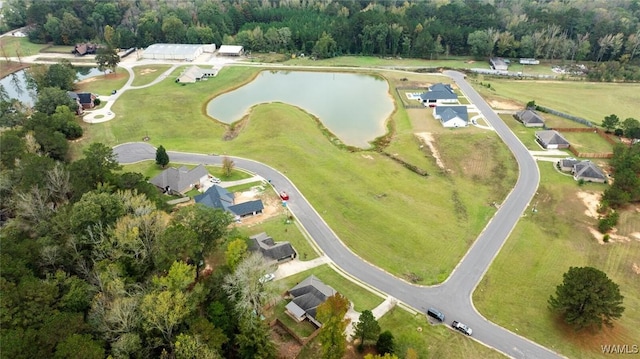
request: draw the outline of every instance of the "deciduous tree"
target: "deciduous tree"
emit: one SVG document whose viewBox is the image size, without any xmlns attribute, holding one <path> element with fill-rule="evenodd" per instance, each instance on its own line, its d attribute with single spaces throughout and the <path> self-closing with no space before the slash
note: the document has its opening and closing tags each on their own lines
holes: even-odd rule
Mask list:
<svg viewBox="0 0 640 359">
<path fill-rule="evenodd" d="M 339 293 L 337 293 L 330 297 L 323 303 L 317 307 L 316 317 L 322 324 L 319 335 L 319 339 L 322 344 L 322 358 L 327 359 L 342 359 L 346 350 L 346 341 L 345 330 L 351 319 L 345 317 L 349 307 L 349 303 L 348 299 Z"/>
<path fill-rule="evenodd" d="M 233 160 L 228 157 L 224 156 L 222 162 L 222 166 L 223 172 L 225 176 L 230 176 L 235 166 L 235 164 Z"/>
<path fill-rule="evenodd" d="M 614 114 L 605 117 L 603 121 L 602 122 L 602 127 L 603 127 L 609 131 L 613 130 L 614 129 L 618 127 L 619 121 L 620 121 L 618 116 Z"/>
<path fill-rule="evenodd" d="M 566 323 L 579 330 L 589 327 L 601 328 L 603 324 L 613 326 L 613 320 L 620 318 L 624 311 L 623 302 L 623 297 L 620 293 L 618 285 L 609 279 L 605 273 L 593 267 L 572 267 L 563 275 L 563 283 L 557 286 L 555 296 L 551 296 L 548 301 L 550 309 L 561 314 Z"/>
</svg>

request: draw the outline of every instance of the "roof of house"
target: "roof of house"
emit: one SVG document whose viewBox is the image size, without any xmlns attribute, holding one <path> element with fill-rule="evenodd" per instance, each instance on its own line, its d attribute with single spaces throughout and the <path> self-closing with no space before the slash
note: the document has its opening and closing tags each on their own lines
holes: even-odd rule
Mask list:
<svg viewBox="0 0 640 359">
<path fill-rule="evenodd" d="M 225 53 L 238 54 L 243 51 L 243 46 L 237 45 L 221 45 L 218 51 L 220 53 Z"/>
<path fill-rule="evenodd" d="M 434 100 L 457 99 L 458 97 L 453 90 L 449 84 L 437 83 L 429 87 L 429 91 L 423 93 L 419 96 L 423 101 L 430 100 Z"/>
<path fill-rule="evenodd" d="M 224 188 L 217 185 L 214 185 L 209 188 L 203 193 L 194 197 L 195 203 L 201 203 L 208 207 L 221 209 L 226 210 L 234 204 L 234 195 L 228 191 Z"/>
<path fill-rule="evenodd" d="M 92 95 L 91 93 L 78 93 L 77 95 L 80 102 L 82 104 L 92 103 L 93 102 Z"/>
<path fill-rule="evenodd" d="M 560 163 L 561 167 L 567 168 L 572 167 L 576 164 L 580 162 L 580 161 L 574 158 L 567 158 L 560 160 Z"/>
<path fill-rule="evenodd" d="M 593 178 L 602 179 L 606 179 L 606 176 L 599 167 L 592 162 L 587 160 L 574 164 L 574 175 L 576 179 L 586 178 L 595 179 Z"/>
<path fill-rule="evenodd" d="M 336 292 L 333 288 L 325 284 L 313 275 L 311 275 L 288 291 L 295 298 L 291 301 L 300 309 L 315 319 L 316 309 L 319 305 L 326 301 L 329 297 L 334 295 Z M 289 305 L 287 307 L 289 310 Z"/>
<path fill-rule="evenodd" d="M 542 131 L 538 131 L 534 134 L 542 141 L 548 145 L 569 145 L 569 143 L 561 134 L 554 130 L 544 130 Z"/>
<path fill-rule="evenodd" d="M 516 113 L 517 118 L 522 122 L 525 124 L 535 124 L 544 123 L 544 119 L 535 111 L 534 110 L 526 109 L 527 110 L 520 111 Z"/>
<path fill-rule="evenodd" d="M 275 260 L 279 260 L 283 258 L 291 257 L 295 255 L 295 252 L 292 246 L 289 242 L 274 242 L 273 238 L 269 236 L 264 232 L 255 235 L 250 237 L 253 241 L 251 249 L 254 250 L 260 250 L 263 255 L 271 258 Z"/>
<path fill-rule="evenodd" d="M 434 109 L 435 113 L 441 120 L 444 123 L 453 119 L 458 118 L 468 122 L 468 114 L 466 106 L 439 106 Z"/>
<path fill-rule="evenodd" d="M 177 168 L 174 167 L 168 168 L 150 180 L 150 182 L 158 187 L 163 188 L 169 187 L 173 190 L 180 192 L 182 192 L 189 189 L 191 185 L 195 184 L 203 177 L 209 174 L 205 167 L 201 164 L 190 170 L 184 166 Z"/>
<path fill-rule="evenodd" d="M 490 62 L 497 70 L 497 67 L 502 67 L 506 68 L 508 66 L 504 59 L 503 58 L 493 57 L 494 58 L 490 58 Z"/>
<path fill-rule="evenodd" d="M 194 82 L 199 79 L 206 76 L 214 76 L 217 74 L 217 70 L 213 69 L 209 70 L 210 69 L 203 69 L 195 65 L 189 67 L 182 72 L 178 78 L 180 82 Z"/>
<path fill-rule="evenodd" d="M 237 215 L 240 216 L 261 212 L 264 208 L 262 200 L 255 200 L 228 206 L 228 210 Z"/>
</svg>

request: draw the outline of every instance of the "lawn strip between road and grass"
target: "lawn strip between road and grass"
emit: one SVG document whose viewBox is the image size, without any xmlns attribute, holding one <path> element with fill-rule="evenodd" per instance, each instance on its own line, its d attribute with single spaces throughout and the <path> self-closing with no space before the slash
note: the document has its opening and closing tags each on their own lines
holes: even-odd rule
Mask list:
<svg viewBox="0 0 640 359">
<path fill-rule="evenodd" d="M 640 320 L 640 299 L 637 295 L 640 291 L 639 273 L 635 272 L 640 256 L 640 244 L 638 240 L 622 241 L 600 244 L 589 232 L 588 227 L 595 227 L 596 219 L 585 216 L 586 204 L 578 197 L 577 192 L 601 193 L 607 185 L 589 183 L 579 186 L 571 177 L 563 176 L 553 168 L 553 163 L 539 162 L 541 174 L 541 185 L 524 217 L 517 225 L 473 295 L 475 306 L 487 319 L 571 358 L 605 358 L 600 346 L 608 344 L 634 344 L 640 336 L 640 328 L 637 324 Z M 556 286 L 562 282 L 562 275 L 572 266 L 592 266 L 604 271 L 620 288 L 627 309 L 620 320 L 616 321 L 613 329 L 605 329 L 599 334 L 584 332 L 576 333 L 548 310 L 547 303 L 549 296 L 555 293 Z M 640 221 L 626 220 L 627 232 L 640 232 Z M 530 211 L 534 206 L 538 212 Z"/>
</svg>

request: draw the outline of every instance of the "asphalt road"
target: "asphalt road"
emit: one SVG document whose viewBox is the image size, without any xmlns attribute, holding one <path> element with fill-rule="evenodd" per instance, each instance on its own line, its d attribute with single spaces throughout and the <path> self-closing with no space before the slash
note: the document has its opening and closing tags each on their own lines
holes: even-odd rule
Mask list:
<svg viewBox="0 0 640 359">
<path fill-rule="evenodd" d="M 475 104 L 513 153 L 519 166 L 520 173 L 515 187 L 451 275 L 443 284 L 431 287 L 416 286 L 393 276 L 366 262 L 349 250 L 323 220 L 302 194 L 284 174 L 264 164 L 244 158 L 231 157 L 238 168 L 244 169 L 269 179 L 278 192 L 283 190 L 291 195 L 287 206 L 326 255 L 338 266 L 350 275 L 422 312 L 432 305 L 445 313 L 447 325 L 453 320 L 461 321 L 473 329 L 472 338 L 513 358 L 560 358 L 560 355 L 533 342 L 488 321 L 476 311 L 471 299 L 471 295 L 528 205 L 537 189 L 539 178 L 538 168 L 533 158 L 517 138 L 477 92 L 464 79 L 464 75 L 453 70 L 444 72 L 453 79 L 471 102 Z M 155 147 L 145 143 L 128 143 L 113 148 L 121 164 L 155 159 Z M 173 162 L 212 165 L 221 165 L 223 157 L 212 155 L 184 153 L 168 151 Z"/>
</svg>

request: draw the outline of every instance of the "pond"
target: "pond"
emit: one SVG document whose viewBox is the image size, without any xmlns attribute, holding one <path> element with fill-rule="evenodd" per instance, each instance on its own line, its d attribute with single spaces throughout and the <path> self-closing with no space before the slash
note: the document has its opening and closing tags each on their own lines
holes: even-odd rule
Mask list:
<svg viewBox="0 0 640 359">
<path fill-rule="evenodd" d="M 17 99 L 28 106 L 34 106 L 36 95 L 35 91 L 27 89 L 27 85 L 26 70 L 21 70 L 0 79 L 0 84 L 7 93 L 9 98 Z M 100 71 L 95 67 L 76 67 L 77 77 L 76 82 L 95 76 L 104 75 L 104 72 Z"/>
<path fill-rule="evenodd" d="M 319 118 L 323 125 L 339 138 L 345 144 L 362 148 L 369 148 L 372 140 L 386 133 L 385 122 L 394 110 L 394 105 L 390 95 L 388 83 L 380 78 L 364 74 L 290 71 L 263 71 L 251 82 L 237 89 L 219 96 L 210 101 L 207 106 L 207 114 L 219 121 L 229 124 L 239 120 L 255 105 L 263 103 L 282 102 L 299 107 Z"/>
</svg>

